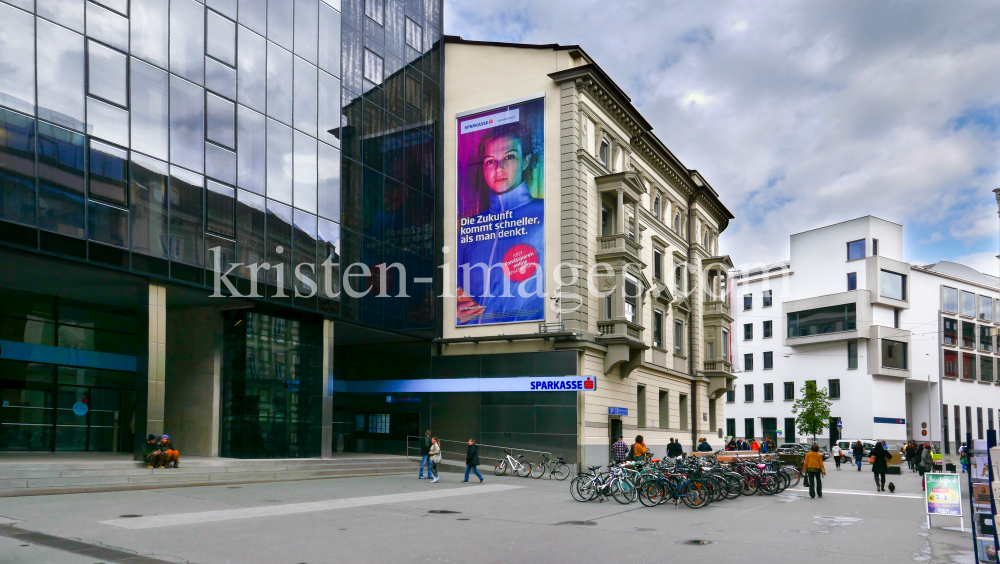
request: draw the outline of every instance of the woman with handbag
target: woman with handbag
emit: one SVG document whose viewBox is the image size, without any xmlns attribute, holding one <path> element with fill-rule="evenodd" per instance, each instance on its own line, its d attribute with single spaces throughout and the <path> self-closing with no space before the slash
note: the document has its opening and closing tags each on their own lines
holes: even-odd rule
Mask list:
<svg viewBox="0 0 1000 564">
<path fill-rule="evenodd" d="M 435 483 L 439 481 L 437 466 L 442 461 L 440 443 L 436 437 L 431 437 L 431 445 L 428 453 L 429 457 L 429 474 L 433 475 L 431 482 Z"/>
<path fill-rule="evenodd" d="M 881 442 L 876 442 L 871 452 L 871 456 L 869 460 L 872 466 L 872 471 L 874 475 L 877 491 L 885 491 L 885 486 L 886 474 L 888 467 L 888 463 L 891 459 L 892 455 L 889 451 L 885 449 Z"/>
</svg>

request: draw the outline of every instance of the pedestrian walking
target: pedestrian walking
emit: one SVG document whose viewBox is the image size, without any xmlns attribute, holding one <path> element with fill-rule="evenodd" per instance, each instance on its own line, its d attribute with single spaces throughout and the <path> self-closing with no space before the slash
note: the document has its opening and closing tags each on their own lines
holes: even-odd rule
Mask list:
<svg viewBox="0 0 1000 564">
<path fill-rule="evenodd" d="M 852 448 L 852 454 L 854 455 L 855 463 L 859 472 L 861 471 L 862 460 L 864 455 L 864 446 L 859 439 L 854 444 Z"/>
<path fill-rule="evenodd" d="M 468 447 L 466 457 L 466 466 L 465 477 L 462 483 L 468 483 L 470 470 L 479 478 L 481 485 L 485 480 L 476 467 L 480 464 L 478 449 L 474 439 L 470 438 L 468 441 Z"/>
<path fill-rule="evenodd" d="M 805 455 L 803 463 L 803 472 L 809 485 L 810 497 L 815 498 L 817 494 L 822 499 L 822 481 L 821 476 L 825 478 L 825 467 L 822 454 L 820 452 L 819 445 L 814 443 L 809 452 Z"/>
<path fill-rule="evenodd" d="M 422 437 L 420 441 L 421 459 L 419 470 L 418 479 L 424 479 L 424 468 L 427 464 L 428 478 L 430 480 L 430 468 L 429 453 L 432 441 L 431 436 L 431 431 L 426 429 L 424 437 Z"/>
<path fill-rule="evenodd" d="M 933 471 L 933 467 L 932 450 L 930 445 L 921 445 L 922 450 L 920 454 L 920 473 L 922 480 L 922 486 L 924 485 L 925 473 Z"/>
<path fill-rule="evenodd" d="M 835 461 L 837 471 L 841 470 L 841 462 L 842 450 L 840 446 L 835 443 L 832 448 L 832 455 Z"/>
<path fill-rule="evenodd" d="M 917 469 L 917 465 L 919 461 L 917 457 L 917 448 L 915 441 L 911 441 L 905 446 L 904 452 L 908 465 L 909 469 L 914 473 Z"/>
<path fill-rule="evenodd" d="M 623 435 L 619 435 L 616 442 L 612 446 L 612 451 L 615 463 L 624 463 L 626 460 L 628 455 L 629 449 L 628 445 L 624 441 Z"/>
<path fill-rule="evenodd" d="M 431 445 L 428 452 L 429 458 L 428 476 L 434 475 L 431 480 L 435 484 L 439 479 L 437 465 L 442 461 L 440 444 L 437 437 L 431 437 Z"/>
<path fill-rule="evenodd" d="M 888 468 L 888 464 L 892 456 L 890 452 L 886 450 L 882 443 L 877 442 L 871 453 L 870 461 L 872 465 L 872 470 L 877 488 L 877 491 L 885 491 L 885 487 L 886 473 Z"/>
</svg>

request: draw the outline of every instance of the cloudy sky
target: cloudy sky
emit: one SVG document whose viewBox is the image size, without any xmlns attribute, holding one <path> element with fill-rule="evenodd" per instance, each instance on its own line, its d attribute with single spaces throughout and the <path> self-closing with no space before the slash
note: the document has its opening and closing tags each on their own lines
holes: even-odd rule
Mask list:
<svg viewBox="0 0 1000 564">
<path fill-rule="evenodd" d="M 907 261 L 923 263 L 954 259 L 996 275 L 999 222 L 992 189 L 998 186 L 998 148 L 1000 144 L 1000 4 L 993 2 L 780 2 L 706 2 L 551 0 L 445 0 L 445 32 L 468 39 L 581 45 L 631 97 L 657 134 L 688 167 L 700 170 L 737 217 L 722 237 L 722 249 L 739 265 L 788 259 L 788 234 L 869 214 L 905 224 Z"/>
</svg>

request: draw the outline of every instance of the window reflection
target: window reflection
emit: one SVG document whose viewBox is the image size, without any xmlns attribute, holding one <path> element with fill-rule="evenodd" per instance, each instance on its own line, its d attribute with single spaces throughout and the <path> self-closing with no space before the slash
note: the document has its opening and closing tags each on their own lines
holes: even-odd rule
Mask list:
<svg viewBox="0 0 1000 564">
<path fill-rule="evenodd" d="M 250 280 L 252 273 L 248 265 L 264 263 L 264 243 L 265 211 L 264 198 L 239 189 L 237 208 L 237 236 L 238 262 L 244 265 L 239 270 L 240 276 Z"/>
<path fill-rule="evenodd" d="M 235 192 L 233 188 L 210 180 L 207 183 L 206 201 L 207 221 L 206 230 L 231 238 L 235 238 Z"/>
<path fill-rule="evenodd" d="M 266 24 L 266 0 L 239 0 L 238 5 L 238 22 L 261 35 L 265 34 Z"/>
<path fill-rule="evenodd" d="M 318 156 L 318 210 L 320 216 L 340 222 L 341 213 L 340 198 L 341 194 L 340 171 L 340 152 L 335 148 L 320 142 Z"/>
<path fill-rule="evenodd" d="M 35 37 L 34 19 L 32 15 L 0 3 L 0 50 L 3 60 L 3 71 L 0 75 L 0 105 L 28 113 L 34 114 L 35 104 L 35 57 L 34 53 Z"/>
<path fill-rule="evenodd" d="M 84 90 L 84 47 L 83 36 L 43 20 L 37 20 L 37 47 L 38 117 L 77 130 L 83 130 L 85 125 Z"/>
<path fill-rule="evenodd" d="M 308 295 L 318 291 L 316 258 L 317 254 L 317 219 L 314 215 L 298 210 L 294 210 L 293 247 L 294 245 L 293 268 L 298 269 L 302 276 L 313 282 L 315 287 L 311 290 L 306 283 L 299 280 L 298 276 L 294 276 L 293 283 L 301 295 Z M 300 267 L 299 265 L 309 265 Z"/>
<path fill-rule="evenodd" d="M 207 0 L 207 5 L 230 19 L 235 20 L 237 19 L 237 0 Z"/>
<path fill-rule="evenodd" d="M 134 139 L 132 145 L 132 149 L 166 160 L 168 150 L 168 92 L 167 73 L 133 58 L 131 62 L 131 127 Z"/>
<path fill-rule="evenodd" d="M 170 71 L 198 84 L 202 84 L 204 73 L 205 31 L 204 25 L 205 19 L 203 5 L 195 0 L 171 0 L 170 5 Z"/>
<path fill-rule="evenodd" d="M 232 100 L 237 100 L 237 71 L 229 67 L 220 62 L 210 58 L 206 58 L 206 87 L 212 91 Z"/>
<path fill-rule="evenodd" d="M 268 283 L 277 286 L 279 282 L 277 265 L 283 265 L 283 274 L 281 282 L 282 287 L 290 289 L 292 280 L 291 272 L 292 244 L 292 209 L 288 206 L 269 200 L 267 200 L 267 261 L 271 264 L 271 268 L 268 272 Z"/>
<path fill-rule="evenodd" d="M 295 54 L 314 64 L 317 62 L 318 38 L 318 5 L 317 0 L 295 0 L 295 27 L 294 50 Z"/>
<path fill-rule="evenodd" d="M 92 2 L 87 2 L 86 9 L 86 20 L 87 36 L 98 40 L 127 53 L 129 47 L 129 23 L 127 18 L 121 15 Z"/>
<path fill-rule="evenodd" d="M 316 140 L 296 130 L 294 137 L 294 206 L 315 214 L 317 210 L 317 144 Z"/>
<path fill-rule="evenodd" d="M 10 221 L 31 225 L 35 225 L 35 121 L 31 118 L 8 110 L 0 109 L 0 159 L 4 164 L 0 169 L 0 218 Z M 0 27 L 4 21 L 0 19 Z"/>
<path fill-rule="evenodd" d="M 294 67 L 294 127 L 315 137 L 317 120 L 317 68 L 302 59 L 296 57 Z"/>
<path fill-rule="evenodd" d="M 40 121 L 38 125 L 38 180 L 39 184 L 38 205 L 38 223 L 40 228 L 56 232 L 65 235 L 80 238 L 84 238 L 84 152 L 84 136 Z"/>
<path fill-rule="evenodd" d="M 293 2 L 289 0 L 269 0 L 267 3 L 267 37 L 271 40 L 291 51 L 293 44 L 292 30 L 293 24 Z"/>
<path fill-rule="evenodd" d="M 204 92 L 196 85 L 172 75 L 170 79 L 171 108 L 170 119 L 171 162 L 198 172 L 204 171 L 203 141 L 205 138 Z"/>
<path fill-rule="evenodd" d="M 207 54 L 235 67 L 236 63 L 236 24 L 212 11 L 207 12 Z"/>
<path fill-rule="evenodd" d="M 185 263 L 200 267 L 204 265 L 203 234 L 203 179 L 200 175 L 194 174 L 175 166 L 171 166 L 170 192 L 170 223 L 169 252 L 171 260 Z"/>
<path fill-rule="evenodd" d="M 273 43 L 267 43 L 267 115 L 284 123 L 291 124 L 293 101 L 291 85 L 293 78 L 293 56 L 290 52 L 285 50 Z"/>
<path fill-rule="evenodd" d="M 129 219 L 127 210 L 92 201 L 89 204 L 88 217 L 88 239 L 117 247 L 128 248 L 128 237 Z"/>
<path fill-rule="evenodd" d="M 243 106 L 239 106 L 237 112 L 238 137 L 237 141 L 238 169 L 238 186 L 262 195 L 265 191 L 265 164 L 266 154 L 265 131 L 265 120 L 264 116 Z"/>
<path fill-rule="evenodd" d="M 319 39 L 318 64 L 320 68 L 336 76 L 340 74 L 341 27 L 340 14 L 324 3 L 320 3 L 319 8 Z"/>
<path fill-rule="evenodd" d="M 128 0 L 93 0 L 93 1 L 103 5 L 108 8 L 116 11 L 124 15 L 128 16 Z"/>
<path fill-rule="evenodd" d="M 318 72 L 318 135 L 321 140 L 339 146 L 339 140 L 334 132 L 339 133 L 341 122 L 340 99 L 340 80 L 324 72 Z"/>
<path fill-rule="evenodd" d="M 133 153 L 130 168 L 130 189 L 131 247 L 133 252 L 160 258 L 168 257 L 167 204 L 166 196 L 167 178 L 167 165 L 163 162 Z"/>
<path fill-rule="evenodd" d="M 267 119 L 267 197 L 288 204 L 292 204 L 292 129 L 271 119 Z"/>
<path fill-rule="evenodd" d="M 79 32 L 84 33 L 84 0 L 39 0 L 36 7 L 37 13 L 40 16 Z"/>
<path fill-rule="evenodd" d="M 235 148 L 235 104 L 229 101 L 209 93 L 207 97 L 207 138 L 224 146 Z"/>
<path fill-rule="evenodd" d="M 123 106 L 127 105 L 127 92 L 126 75 L 127 57 L 123 54 L 92 41 L 88 41 L 88 71 L 91 78 L 89 82 L 89 94 L 103 98 L 113 103 Z"/>
<path fill-rule="evenodd" d="M 128 176 L 128 152 L 96 141 L 91 140 L 89 158 L 89 194 L 91 198 L 97 198 L 123 206 L 127 206 Z"/>
<path fill-rule="evenodd" d="M 130 20 L 131 28 L 131 44 L 130 55 L 141 58 L 162 68 L 167 68 L 168 58 L 168 3 L 161 0 L 132 0 Z"/>
<path fill-rule="evenodd" d="M 318 250 L 319 274 L 319 291 L 321 296 L 331 299 L 338 299 L 340 292 L 340 251 L 341 239 L 340 226 L 336 223 L 320 218 L 318 222 L 318 230 L 319 246 Z M 321 266 L 328 261 L 331 263 L 330 276 L 326 276 L 326 269 Z"/>
<path fill-rule="evenodd" d="M 238 85 L 238 102 L 258 111 L 264 111 L 266 100 L 266 59 L 267 49 L 266 40 L 262 37 L 241 26 L 238 30 L 238 68 L 239 72 Z"/>
<path fill-rule="evenodd" d="M 216 145 L 210 142 L 206 142 L 205 146 L 206 154 L 206 175 L 230 184 L 237 184 L 237 156 L 235 152 Z"/>
</svg>

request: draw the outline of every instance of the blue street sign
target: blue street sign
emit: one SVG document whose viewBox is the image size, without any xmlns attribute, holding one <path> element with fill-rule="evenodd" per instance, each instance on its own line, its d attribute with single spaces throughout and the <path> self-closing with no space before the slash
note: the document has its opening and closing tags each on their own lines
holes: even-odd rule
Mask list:
<svg viewBox="0 0 1000 564">
<path fill-rule="evenodd" d="M 843 426 L 843 424 L 842 420 L 838 420 L 837 422 L 837 426 L 838 428 L 842 428 Z"/>
<path fill-rule="evenodd" d="M 611 415 L 628 416 L 628 409 L 624 407 L 608 407 L 608 414 Z"/>
</svg>

